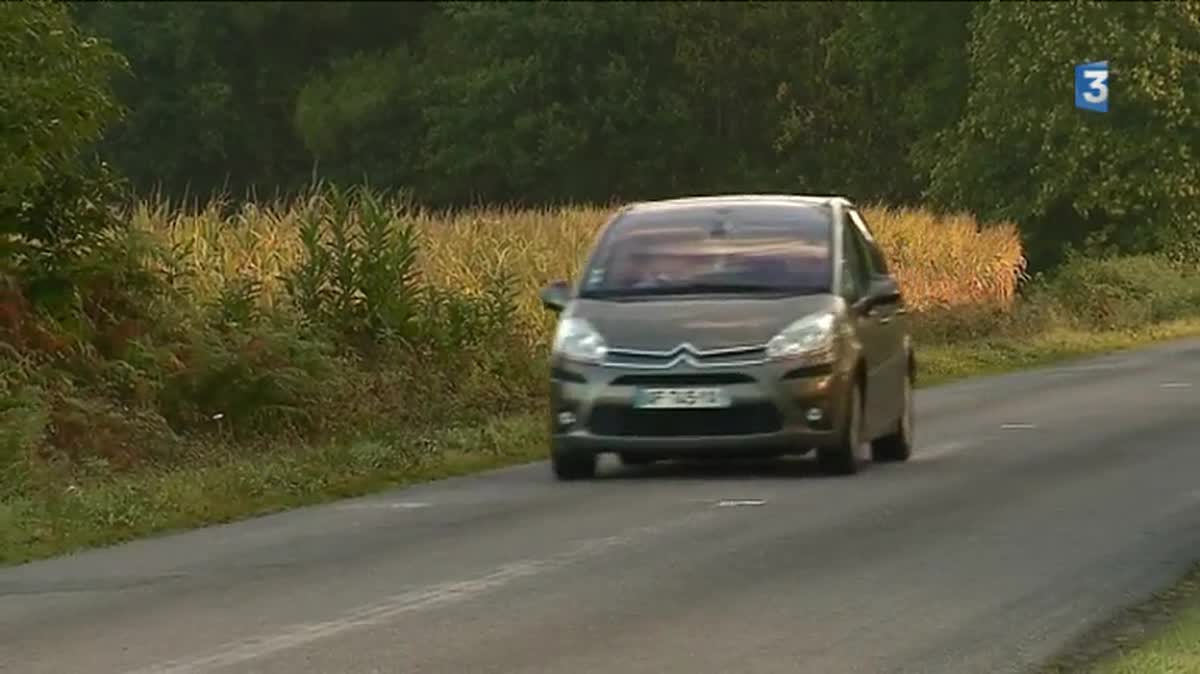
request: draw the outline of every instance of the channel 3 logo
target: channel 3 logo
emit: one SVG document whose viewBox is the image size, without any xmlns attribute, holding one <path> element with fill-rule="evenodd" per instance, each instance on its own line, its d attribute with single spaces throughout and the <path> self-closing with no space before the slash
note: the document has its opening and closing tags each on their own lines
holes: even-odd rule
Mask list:
<svg viewBox="0 0 1200 674">
<path fill-rule="evenodd" d="M 1097 61 L 1076 65 L 1075 70 L 1075 105 L 1078 109 L 1095 112 L 1108 112 L 1109 90 L 1108 86 L 1109 70 L 1108 61 Z"/>
</svg>

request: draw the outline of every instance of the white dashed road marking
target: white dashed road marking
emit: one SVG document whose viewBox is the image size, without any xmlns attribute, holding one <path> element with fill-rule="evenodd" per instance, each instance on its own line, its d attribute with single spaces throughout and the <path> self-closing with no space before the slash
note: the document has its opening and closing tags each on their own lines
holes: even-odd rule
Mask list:
<svg viewBox="0 0 1200 674">
<path fill-rule="evenodd" d="M 1006 423 L 1001 425 L 1001 428 L 1005 430 L 1028 430 L 1037 428 L 1035 424 L 1027 423 Z"/>
<path fill-rule="evenodd" d="M 424 502 L 381 502 L 377 503 L 366 503 L 348 504 L 337 506 L 339 510 L 403 510 L 420 509 L 430 507 L 432 504 Z"/>
<path fill-rule="evenodd" d="M 635 528 L 614 536 L 585 540 L 559 554 L 539 559 L 526 559 L 503 565 L 477 577 L 441 583 L 392 595 L 377 602 L 352 609 L 338 617 L 324 621 L 283 626 L 276 633 L 259 635 L 222 645 L 206 654 L 162 663 L 132 671 L 127 674 L 198 674 L 224 668 L 302 646 L 352 630 L 380 626 L 403 615 L 470 600 L 480 595 L 519 581 L 593 558 L 615 548 L 626 547 L 673 530 L 701 522 L 716 515 L 713 510 L 702 510 L 658 525 Z"/>
<path fill-rule="evenodd" d="M 717 503 L 717 507 L 759 506 L 765 505 L 766 501 L 761 499 L 729 499 L 725 500 L 722 500 Z"/>
<path fill-rule="evenodd" d="M 920 461 L 929 460 L 944 457 L 966 449 L 972 444 L 964 441 L 951 441 L 933 445 L 927 448 L 920 448 L 913 452 L 913 460 Z"/>
</svg>

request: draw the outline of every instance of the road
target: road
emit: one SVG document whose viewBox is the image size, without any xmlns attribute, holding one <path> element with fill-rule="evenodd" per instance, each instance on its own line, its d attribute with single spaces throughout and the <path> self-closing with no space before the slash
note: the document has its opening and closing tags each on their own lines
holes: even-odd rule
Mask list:
<svg viewBox="0 0 1200 674">
<path fill-rule="evenodd" d="M 808 461 L 742 465 L 665 465 L 633 470 L 609 464 L 596 482 L 555 484 L 544 464 L 525 466 L 0 570 L 0 671 L 22 674 L 231 672 L 272 674 L 431 673 L 789 673 L 904 672 L 969 674 L 1023 671 L 1099 620 L 1178 577 L 1200 553 L 1200 340 L 1183 342 L 1045 369 L 921 390 L 917 395 L 919 450 L 909 464 L 875 466 L 852 478 L 820 478 Z"/>
</svg>

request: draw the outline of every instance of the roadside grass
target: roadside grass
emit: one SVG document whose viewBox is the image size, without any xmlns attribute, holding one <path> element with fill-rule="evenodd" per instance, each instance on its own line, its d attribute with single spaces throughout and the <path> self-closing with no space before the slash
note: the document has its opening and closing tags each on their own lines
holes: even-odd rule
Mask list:
<svg viewBox="0 0 1200 674">
<path fill-rule="evenodd" d="M 288 509 L 539 460 L 545 456 L 547 424 L 541 410 L 499 417 L 477 425 L 415 433 L 396 432 L 379 440 L 330 444 L 314 447 L 280 447 L 258 454 L 218 447 L 199 452 L 189 465 L 81 480 L 64 486 L 62 479 L 39 479 L 40 489 L 0 503 L 0 564 L 15 564 L 163 533 L 238 520 Z M 1178 320 L 1136 329 L 1102 332 L 1059 329 L 1032 336 L 1002 337 L 971 343 L 921 346 L 922 375 L 918 386 L 926 387 L 974 375 L 995 374 L 1182 337 L 1200 335 L 1200 320 Z"/>
<path fill-rule="evenodd" d="M 1194 674 L 1200 671 L 1200 562 L 1178 581 L 1143 601 L 1126 608 L 1078 638 L 1040 670 L 1041 674 Z"/>
<path fill-rule="evenodd" d="M 1158 342 L 1200 335 L 1200 319 L 1189 318 L 1163 322 L 1139 328 L 1096 332 L 1070 328 L 1059 328 L 1028 336 L 985 339 L 972 343 L 943 345 L 918 344 L 920 384 L 926 386 L 939 384 L 966 377 L 1001 373 L 1051 364 L 1074 358 L 1124 350 Z"/>
<path fill-rule="evenodd" d="M 1200 671 L 1200 597 L 1193 597 L 1194 603 L 1183 612 L 1175 623 L 1145 645 L 1141 645 L 1102 669 L 1102 674 L 1193 674 Z"/>
<path fill-rule="evenodd" d="M 44 481 L 45 488 L 21 498 L 0 502 L 0 564 L 14 564 L 127 541 L 150 535 L 228 522 L 298 507 L 367 494 L 388 488 L 448 478 L 535 460 L 542 454 L 543 415 L 528 413 L 495 419 L 477 426 L 417 434 L 398 434 L 383 440 L 333 444 L 294 451 L 284 447 L 258 456 L 215 448 L 197 457 L 191 465 L 81 481 L 62 488 L 52 488 L 58 481 Z"/>
<path fill-rule="evenodd" d="M 1178 620 L 1149 642 L 1133 649 L 1116 661 L 1102 666 L 1097 674 L 1194 674 L 1200 671 L 1200 597 L 1193 597 L 1193 604 L 1179 615 Z"/>
</svg>

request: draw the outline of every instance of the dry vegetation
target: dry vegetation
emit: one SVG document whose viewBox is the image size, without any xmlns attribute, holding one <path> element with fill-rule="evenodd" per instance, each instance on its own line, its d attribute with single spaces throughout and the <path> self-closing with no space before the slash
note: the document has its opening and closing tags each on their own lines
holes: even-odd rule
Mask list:
<svg viewBox="0 0 1200 674">
<path fill-rule="evenodd" d="M 514 327 L 537 332 L 546 328 L 546 316 L 537 299 L 537 290 L 552 279 L 573 278 L 598 230 L 613 211 L 594 207 L 573 207 L 548 210 L 475 210 L 449 215 L 418 211 L 407 212 L 420 233 L 420 270 L 432 285 L 472 293 L 481 293 L 499 270 L 513 272 L 518 308 Z M 1016 226 L 1006 223 L 982 228 L 970 215 L 940 216 L 925 210 L 870 207 L 864 213 L 890 258 L 913 307 L 918 311 L 963 305 L 1001 309 L 1011 306 L 1025 267 Z M 216 294 L 234 274 L 247 274 L 262 281 L 268 301 L 277 301 L 282 288 L 279 278 L 303 258 L 297 225 L 300 208 L 290 204 L 249 205 L 229 214 L 220 202 L 186 213 L 162 204 L 142 203 L 133 212 L 133 221 L 142 228 L 163 236 L 170 244 L 184 246 L 197 290 L 206 295 Z"/>
</svg>

